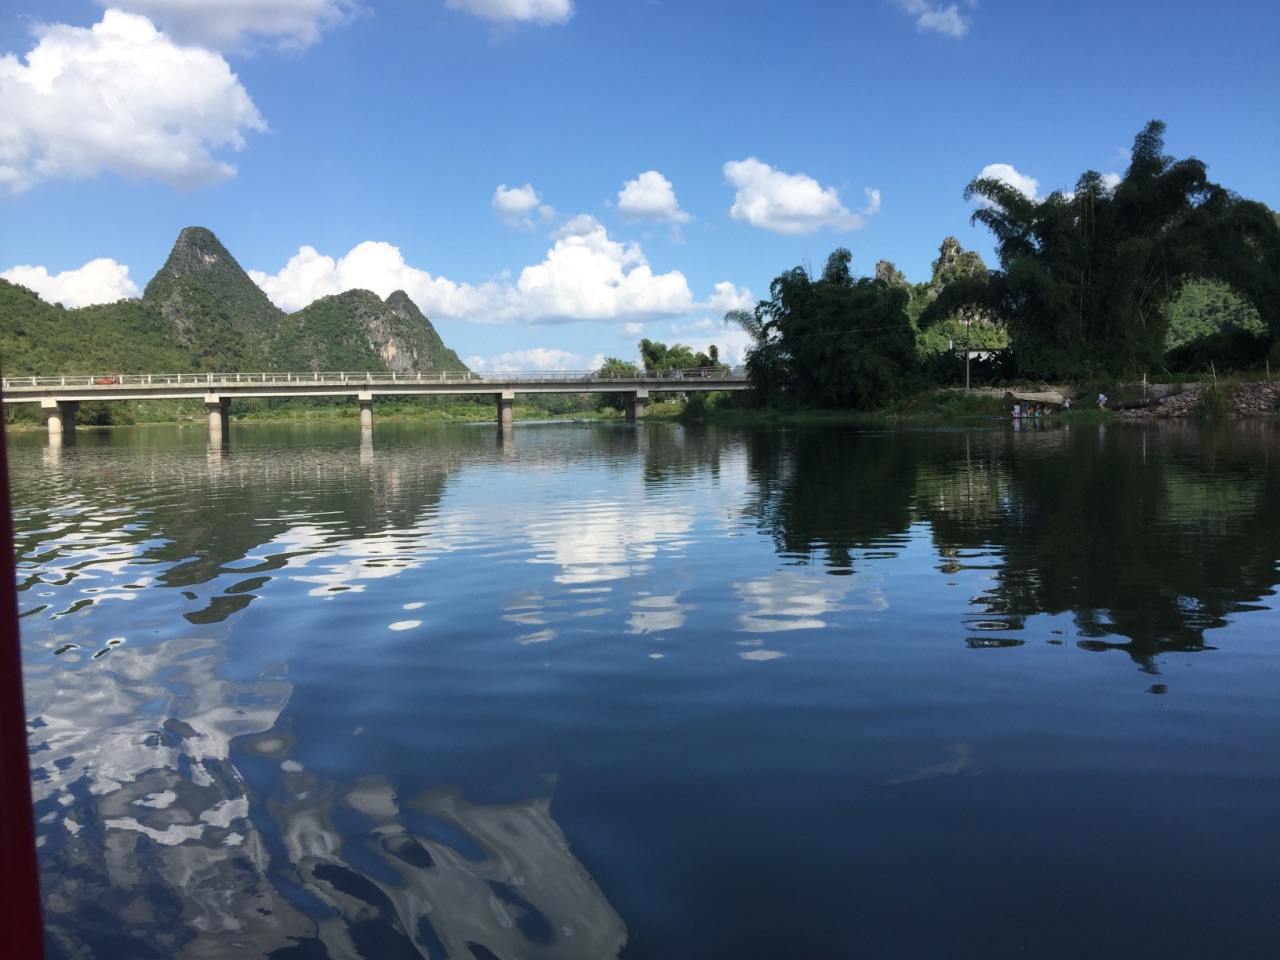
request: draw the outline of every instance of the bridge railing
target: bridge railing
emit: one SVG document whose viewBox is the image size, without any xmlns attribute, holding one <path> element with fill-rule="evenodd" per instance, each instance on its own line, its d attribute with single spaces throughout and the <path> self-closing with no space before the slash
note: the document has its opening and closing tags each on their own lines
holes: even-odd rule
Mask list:
<svg viewBox="0 0 1280 960">
<path fill-rule="evenodd" d="M 62 375 L 50 376 L 5 377 L 2 384 L 6 389 L 110 387 L 119 386 L 188 386 L 216 386 L 240 384 L 319 384 L 323 385 L 395 382 L 466 382 L 484 379 L 477 374 L 466 371 L 376 372 L 323 371 L 319 372 L 187 373 Z"/>
<path fill-rule="evenodd" d="M 565 381 L 576 382 L 610 380 L 711 380 L 740 381 L 745 379 L 744 372 L 721 366 L 689 369 L 651 370 L 636 372 L 602 372 L 591 370 L 539 371 L 492 371 L 481 373 L 470 371 L 361 371 L 221 373 L 120 374 L 116 373 L 18 377 L 5 377 L 2 382 L 4 390 L 47 390 L 64 388 L 159 387 L 172 386 L 205 387 L 262 384 L 333 386 L 344 384 L 493 383 Z"/>
<path fill-rule="evenodd" d="M 691 379 L 740 381 L 746 378 L 743 371 L 721 366 L 687 369 L 641 370 L 633 372 L 611 370 L 604 372 L 592 370 L 540 371 L 490 371 L 480 375 L 479 379 L 499 382 L 517 380 L 551 381 L 566 380 L 570 381 L 647 380 L 676 380 Z"/>
</svg>

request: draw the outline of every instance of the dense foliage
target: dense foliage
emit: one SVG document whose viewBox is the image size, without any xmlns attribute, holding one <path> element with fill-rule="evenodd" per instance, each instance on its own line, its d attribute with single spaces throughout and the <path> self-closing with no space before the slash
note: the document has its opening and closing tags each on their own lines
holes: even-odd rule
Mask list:
<svg viewBox="0 0 1280 960">
<path fill-rule="evenodd" d="M 0 363 L 6 376 L 142 371 L 193 372 L 196 368 L 192 353 L 180 342 L 156 305 L 135 299 L 72 310 L 44 302 L 33 291 L 0 279 Z"/>
<path fill-rule="evenodd" d="M 1266 328 L 1252 303 L 1238 294 L 1227 284 L 1217 280 L 1198 278 L 1187 278 L 1176 296 L 1164 307 L 1169 324 L 1165 347 L 1174 349 L 1191 342 L 1223 333 L 1242 331 L 1260 335 L 1266 333 Z"/>
<path fill-rule="evenodd" d="M 988 227 L 995 236 L 1002 268 L 985 279 L 974 278 L 949 285 L 920 318 L 925 327 L 966 305 L 985 311 L 1007 327 L 1020 376 L 1049 378 L 1137 374 L 1161 368 L 1170 318 L 1164 306 L 1178 295 L 1187 276 L 1223 280 L 1250 301 L 1274 334 L 1280 326 L 1280 228 L 1267 207 L 1241 198 L 1208 179 L 1204 163 L 1193 158 L 1178 160 L 1163 154 L 1163 124 L 1154 120 L 1135 138 L 1129 170 L 1113 188 L 1095 171 L 1083 173 L 1071 194 L 1056 192 L 1037 202 L 1002 180 L 980 177 L 969 184 L 964 195 L 981 203 L 971 219 Z"/>
<path fill-rule="evenodd" d="M 718 348 L 712 344 L 705 353 L 700 351 L 696 353 L 689 347 L 683 344 L 677 343 L 669 347 L 663 343 L 644 339 L 639 342 L 638 347 L 645 371 L 664 372 L 712 367 L 718 365 Z"/>
<path fill-rule="evenodd" d="M 1004 358 L 1001 353 L 1009 346 L 1008 332 L 987 314 L 971 305 L 962 306 L 944 318 L 922 327 L 920 320 L 924 312 L 948 286 L 963 281 L 985 281 L 990 273 L 977 251 L 965 251 L 952 236 L 942 242 L 938 258 L 933 262 L 931 281 L 914 285 L 907 313 L 915 332 L 917 350 L 926 371 L 933 381 L 942 384 L 968 381 L 966 358 L 970 351 L 985 360 L 976 360 L 972 365 L 976 375 L 990 376 L 999 372 Z M 877 276 L 901 276 L 890 263 L 883 261 L 877 267 Z"/>
<path fill-rule="evenodd" d="M 891 405 L 919 386 L 922 373 L 937 383 L 965 382 L 972 367 L 978 378 L 1087 379 L 1172 372 L 1280 366 L 1280 218 L 1262 204 L 1246 200 L 1208 179 L 1203 162 L 1164 155 L 1163 124 L 1154 120 L 1136 137 L 1128 172 L 1114 184 L 1093 170 L 1081 175 L 1073 190 L 1034 200 L 1002 180 L 980 177 L 969 184 L 964 195 L 979 202 L 971 221 L 987 226 L 996 237 L 1000 269 L 988 270 L 979 256 L 947 237 L 928 283 L 913 285 L 888 261 L 877 263 L 875 279 L 854 279 L 849 272 L 850 252 L 836 249 L 817 280 L 799 266 L 779 275 L 754 311 L 730 311 L 725 321 L 740 326 L 751 338 L 746 361 L 757 402 L 820 408 L 876 408 Z"/>
<path fill-rule="evenodd" d="M 709 346 L 706 352 L 695 352 L 688 346 L 678 343 L 671 345 L 645 338 L 637 344 L 642 366 L 613 357 L 607 358 L 596 372 L 598 378 L 609 379 L 639 377 L 643 374 L 670 374 L 676 371 L 720 366 L 718 349 L 714 344 Z M 625 405 L 622 393 L 604 393 L 596 395 L 595 404 L 598 410 L 623 410 Z M 656 402 L 665 401 L 673 395 L 668 392 L 656 392 L 649 398 Z M 699 403 L 706 402 L 699 393 Z"/>
<path fill-rule="evenodd" d="M 769 300 L 759 302 L 754 312 L 734 310 L 725 319 L 742 327 L 753 340 L 745 361 L 757 399 L 809 407 L 863 408 L 886 406 L 923 386 L 914 335 L 906 310 L 911 295 L 904 286 L 877 279 L 853 279 L 849 269 L 851 253 L 841 247 L 831 254 L 821 276 L 815 280 L 800 266 L 777 277 L 771 284 Z"/>
<path fill-rule="evenodd" d="M 271 363 L 279 369 L 320 371 L 331 370 L 380 370 L 386 368 L 383 360 L 374 350 L 365 331 L 350 321 L 355 316 L 366 315 L 382 305 L 381 300 L 370 291 L 354 290 L 320 299 L 293 314 L 283 317 L 273 330 L 269 345 Z"/>
<path fill-rule="evenodd" d="M 595 373 L 599 379 L 624 379 L 640 376 L 640 371 L 636 364 L 609 356 Z M 609 410 L 622 411 L 624 407 L 624 399 L 621 393 L 610 392 L 597 394 L 594 401 L 597 409 L 602 411 Z"/>
</svg>

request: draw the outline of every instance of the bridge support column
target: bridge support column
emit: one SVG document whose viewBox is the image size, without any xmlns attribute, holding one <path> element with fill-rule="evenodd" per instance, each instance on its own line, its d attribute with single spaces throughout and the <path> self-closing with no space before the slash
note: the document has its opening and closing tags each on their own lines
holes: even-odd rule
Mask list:
<svg viewBox="0 0 1280 960">
<path fill-rule="evenodd" d="M 496 395 L 496 399 L 498 408 L 498 422 L 500 426 L 509 427 L 513 424 L 514 416 L 513 408 L 515 395 L 513 390 L 503 390 L 501 393 Z"/>
<path fill-rule="evenodd" d="M 222 438 L 227 436 L 229 432 L 229 420 L 230 398 L 207 393 L 204 398 L 209 417 L 209 430 L 211 440 L 215 437 Z"/>
<path fill-rule="evenodd" d="M 372 393 L 368 391 L 362 391 L 358 393 L 358 399 L 360 410 L 360 423 L 362 430 L 372 430 L 373 422 L 373 400 Z"/>
<path fill-rule="evenodd" d="M 634 393 L 624 395 L 624 407 L 626 421 L 636 421 L 644 418 L 648 392 L 647 388 L 638 388 Z"/>
<path fill-rule="evenodd" d="M 71 435 L 74 431 L 79 403 L 75 401 L 60 401 L 53 398 L 43 398 L 40 403 L 46 420 L 46 428 L 50 437 L 62 437 L 64 433 Z"/>
</svg>

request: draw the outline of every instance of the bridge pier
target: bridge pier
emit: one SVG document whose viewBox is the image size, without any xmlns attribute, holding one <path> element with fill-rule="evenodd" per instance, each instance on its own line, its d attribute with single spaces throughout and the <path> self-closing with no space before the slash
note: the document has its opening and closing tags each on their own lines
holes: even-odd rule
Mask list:
<svg viewBox="0 0 1280 960">
<path fill-rule="evenodd" d="M 361 429 L 359 445 L 359 457 L 361 465 L 367 467 L 372 465 L 374 456 L 373 434 L 372 426 L 366 427 L 362 425 Z"/>
<path fill-rule="evenodd" d="M 625 419 L 629 421 L 635 421 L 643 419 L 645 415 L 645 408 L 648 395 L 648 388 L 638 388 L 634 393 L 624 394 L 624 401 Z"/>
<path fill-rule="evenodd" d="M 500 393 L 495 395 L 498 409 L 498 424 L 504 427 L 509 427 L 513 424 L 514 416 L 513 408 L 515 395 L 514 390 L 504 390 Z"/>
<path fill-rule="evenodd" d="M 209 418 L 209 429 L 211 441 L 215 436 L 220 439 L 229 435 L 229 421 L 230 397 L 222 397 L 217 394 L 207 393 L 204 399 Z"/>
<path fill-rule="evenodd" d="M 369 391 L 362 391 L 357 394 L 360 410 L 360 423 L 362 431 L 367 430 L 372 430 L 373 422 L 373 394 Z"/>
<path fill-rule="evenodd" d="M 516 451 L 514 431 L 512 425 L 500 425 L 497 437 L 497 447 L 504 457 L 509 459 L 514 457 Z"/>
<path fill-rule="evenodd" d="M 61 401 L 54 398 L 44 398 L 40 401 L 42 410 L 46 419 L 46 428 L 50 438 L 57 437 L 61 439 L 64 433 L 70 434 L 74 432 L 79 402 L 75 401 Z"/>
</svg>

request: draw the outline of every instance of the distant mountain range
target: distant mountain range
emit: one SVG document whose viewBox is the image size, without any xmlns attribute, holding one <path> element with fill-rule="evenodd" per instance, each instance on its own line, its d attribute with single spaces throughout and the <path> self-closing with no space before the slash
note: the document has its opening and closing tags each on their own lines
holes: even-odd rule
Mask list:
<svg viewBox="0 0 1280 960">
<path fill-rule="evenodd" d="M 27 288 L 0 279 L 0 366 L 6 376 L 115 372 L 388 371 L 466 370 L 458 355 L 446 346 L 432 324 L 402 290 L 383 300 L 368 290 L 353 290 L 320 299 L 290 315 L 277 308 L 252 280 L 211 231 L 200 227 L 183 228 L 164 266 L 146 286 L 141 298 L 75 309 L 47 303 Z"/>
</svg>

